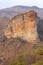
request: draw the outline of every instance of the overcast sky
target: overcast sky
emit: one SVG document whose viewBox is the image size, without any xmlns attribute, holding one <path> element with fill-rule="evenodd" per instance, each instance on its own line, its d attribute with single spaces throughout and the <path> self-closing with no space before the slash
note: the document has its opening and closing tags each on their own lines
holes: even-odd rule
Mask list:
<svg viewBox="0 0 43 65">
<path fill-rule="evenodd" d="M 37 6 L 41 8 L 43 8 L 43 0 L 0 0 L 0 9 L 5 8 L 11 7 L 14 6 L 19 5 L 32 6 Z"/>
</svg>

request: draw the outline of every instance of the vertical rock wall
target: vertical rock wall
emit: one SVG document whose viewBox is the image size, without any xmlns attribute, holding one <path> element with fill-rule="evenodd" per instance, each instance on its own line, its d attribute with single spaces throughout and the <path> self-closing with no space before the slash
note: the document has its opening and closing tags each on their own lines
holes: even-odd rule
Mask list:
<svg viewBox="0 0 43 65">
<path fill-rule="evenodd" d="M 37 26 L 38 18 L 37 13 L 33 10 L 30 11 L 22 14 L 20 14 L 16 16 L 11 19 L 9 24 L 10 24 L 10 31 L 9 30 L 9 28 L 4 30 L 4 33 L 7 38 L 12 38 L 10 37 L 15 38 L 19 37 L 25 40 L 31 42 L 40 40 L 39 39 L 37 31 Z M 6 32 L 7 30 L 8 32 Z M 8 26 L 9 26 L 9 25 L 8 25 Z"/>
</svg>

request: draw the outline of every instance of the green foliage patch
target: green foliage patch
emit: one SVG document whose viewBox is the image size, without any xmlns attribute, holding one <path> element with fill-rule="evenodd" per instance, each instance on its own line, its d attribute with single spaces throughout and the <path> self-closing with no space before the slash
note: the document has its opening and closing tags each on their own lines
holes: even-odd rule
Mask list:
<svg viewBox="0 0 43 65">
<path fill-rule="evenodd" d="M 36 61 L 36 63 L 31 64 L 33 65 L 43 65 L 43 60 L 38 60 L 40 61 Z"/>
</svg>

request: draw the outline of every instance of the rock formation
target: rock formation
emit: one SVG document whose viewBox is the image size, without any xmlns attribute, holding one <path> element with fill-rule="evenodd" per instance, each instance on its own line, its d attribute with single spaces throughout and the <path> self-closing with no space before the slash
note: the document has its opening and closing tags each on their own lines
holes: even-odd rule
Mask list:
<svg viewBox="0 0 43 65">
<path fill-rule="evenodd" d="M 8 38 L 15 38 L 19 37 L 27 41 L 32 42 L 40 40 L 39 39 L 37 31 L 37 21 L 39 21 L 39 19 L 36 12 L 33 10 L 30 11 L 22 14 L 21 14 L 14 16 L 10 21 L 7 28 L 5 29 L 4 30 L 4 35 Z"/>
</svg>

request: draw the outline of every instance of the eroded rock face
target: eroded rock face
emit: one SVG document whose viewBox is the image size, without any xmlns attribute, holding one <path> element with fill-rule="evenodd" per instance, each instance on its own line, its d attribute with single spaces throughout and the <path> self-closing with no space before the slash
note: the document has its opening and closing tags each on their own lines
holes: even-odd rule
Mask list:
<svg viewBox="0 0 43 65">
<path fill-rule="evenodd" d="M 5 30 L 4 28 L 4 33 L 7 38 L 15 38 L 19 37 L 25 40 L 31 42 L 40 40 L 39 39 L 37 31 L 37 21 L 39 21 L 37 14 L 34 10 L 31 10 L 31 11 L 21 14 L 18 15 L 14 17 L 10 20 L 10 23 L 9 23 L 7 28 Z"/>
</svg>

